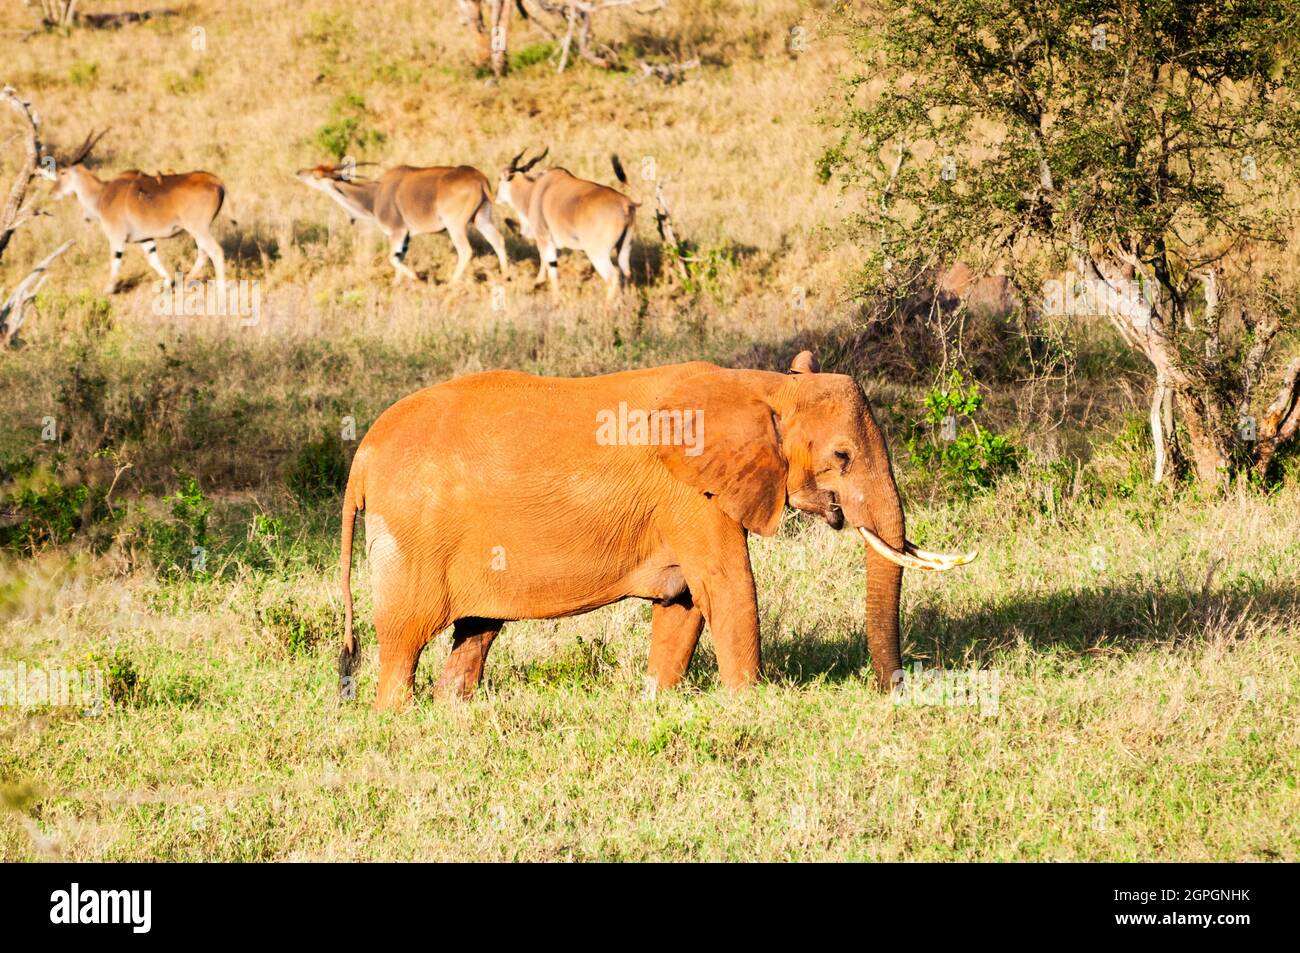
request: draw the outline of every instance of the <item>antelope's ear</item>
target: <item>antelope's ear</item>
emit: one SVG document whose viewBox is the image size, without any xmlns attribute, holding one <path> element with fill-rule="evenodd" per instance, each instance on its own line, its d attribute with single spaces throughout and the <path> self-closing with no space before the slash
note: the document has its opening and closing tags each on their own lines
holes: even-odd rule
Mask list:
<svg viewBox="0 0 1300 953">
<path fill-rule="evenodd" d="M 790 372 L 796 374 L 801 374 L 818 373 L 820 370 L 820 366 L 811 351 L 805 350 L 796 355 L 791 362 Z"/>
<path fill-rule="evenodd" d="M 728 516 L 750 531 L 767 537 L 774 534 L 778 526 L 786 500 L 787 461 L 782 453 L 776 419 L 772 408 L 739 383 L 727 380 L 722 376 L 710 372 L 686 380 L 673 392 L 664 396 L 657 404 L 663 434 L 663 421 L 681 422 L 681 441 L 660 439 L 657 449 L 659 459 L 673 476 L 715 501 Z"/>
</svg>

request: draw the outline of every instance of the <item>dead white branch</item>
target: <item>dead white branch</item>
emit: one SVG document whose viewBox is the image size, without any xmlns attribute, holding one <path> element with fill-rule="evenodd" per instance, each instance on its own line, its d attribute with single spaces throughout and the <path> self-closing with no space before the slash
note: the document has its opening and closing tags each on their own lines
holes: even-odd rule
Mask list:
<svg viewBox="0 0 1300 953">
<path fill-rule="evenodd" d="M 18 284 L 0 306 L 0 333 L 6 346 L 13 345 L 26 318 L 27 306 L 34 298 L 47 279 L 49 266 L 73 244 L 72 240 L 67 240 L 44 259 Z"/>
<path fill-rule="evenodd" d="M 648 4 L 643 0 L 530 0 L 539 10 L 556 19 L 556 29 L 547 28 L 535 17 L 527 17 L 554 40 L 563 35 L 557 72 L 562 73 L 567 67 L 572 51 L 576 48 L 577 56 L 601 68 L 609 69 L 617 65 L 618 57 L 615 51 L 603 44 L 597 49 L 591 35 L 593 17 L 600 13 L 619 8 L 627 8 L 640 15 L 649 15 L 666 8 L 668 0 L 654 0 Z M 679 75 L 674 80 L 680 81 Z"/>
<path fill-rule="evenodd" d="M 686 258 L 675 234 L 667 201 L 664 192 L 664 187 L 668 180 L 664 178 L 656 182 L 655 195 L 656 206 L 655 213 L 656 224 L 663 244 L 670 249 L 674 257 L 679 280 L 685 281 L 690 277 Z"/>
<path fill-rule="evenodd" d="M 23 224 L 40 213 L 34 202 L 28 198 L 28 189 L 37 172 L 41 158 L 42 149 L 39 134 L 39 120 L 30 103 L 20 98 L 12 87 L 6 85 L 0 92 L 0 102 L 9 107 L 18 117 L 23 126 L 24 159 L 10 188 L 5 204 L 0 210 L 0 257 L 2 257 L 14 232 Z"/>
</svg>

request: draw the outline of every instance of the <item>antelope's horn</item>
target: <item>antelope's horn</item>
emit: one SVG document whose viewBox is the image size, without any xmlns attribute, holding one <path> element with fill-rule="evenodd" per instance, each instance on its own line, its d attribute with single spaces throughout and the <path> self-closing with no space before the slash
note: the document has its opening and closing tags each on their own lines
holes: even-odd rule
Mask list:
<svg viewBox="0 0 1300 953">
<path fill-rule="evenodd" d="M 869 545 L 879 554 L 892 562 L 905 568 L 927 571 L 945 571 L 970 562 L 977 556 L 977 552 L 960 555 L 931 553 L 918 549 L 910 543 L 905 541 L 905 551 L 901 552 L 864 527 L 857 527 L 858 531 Z"/>
<path fill-rule="evenodd" d="M 547 146 L 541 154 L 530 160 L 517 170 L 522 173 L 526 173 L 534 166 L 547 156 L 549 152 L 549 146 Z"/>
</svg>

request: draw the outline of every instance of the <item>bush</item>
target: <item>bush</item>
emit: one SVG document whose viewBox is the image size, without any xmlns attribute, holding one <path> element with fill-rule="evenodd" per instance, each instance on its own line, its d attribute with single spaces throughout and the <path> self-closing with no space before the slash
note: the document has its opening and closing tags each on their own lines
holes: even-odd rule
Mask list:
<svg viewBox="0 0 1300 953">
<path fill-rule="evenodd" d="M 311 505 L 336 496 L 345 488 L 347 479 L 347 463 L 340 439 L 330 434 L 320 440 L 309 443 L 302 447 L 285 473 L 285 482 L 288 490 L 301 505 Z"/>
<path fill-rule="evenodd" d="M 515 72 L 547 61 L 556 52 L 557 46 L 553 41 L 543 41 L 530 44 L 508 54 L 508 71 Z"/>
<path fill-rule="evenodd" d="M 143 517 L 136 534 L 157 574 L 164 578 L 182 575 L 207 576 L 211 571 L 207 564 L 207 554 L 210 544 L 208 521 L 212 506 L 194 477 L 187 477 L 182 486 L 175 494 L 164 498 L 164 502 L 170 504 L 167 517 L 160 519 Z"/>
<path fill-rule="evenodd" d="M 0 525 L 0 546 L 16 549 L 29 554 L 46 545 L 60 545 L 71 541 L 74 536 L 98 522 L 112 520 L 119 515 L 107 501 L 105 490 L 76 482 L 64 482 L 51 470 L 36 466 L 28 457 L 2 467 L 8 479 L 14 481 L 0 496 L 0 510 L 5 518 Z"/>
<path fill-rule="evenodd" d="M 347 94 L 337 99 L 333 105 L 330 120 L 318 129 L 314 141 L 319 148 L 340 160 L 346 155 L 354 144 L 361 149 L 383 143 L 387 137 L 381 132 L 366 128 L 362 122 L 369 117 L 364 98 L 355 94 Z"/>
<path fill-rule="evenodd" d="M 68 78 L 73 85 L 84 88 L 96 86 L 99 75 L 99 65 L 95 62 L 78 61 L 73 63 L 69 69 Z"/>
<path fill-rule="evenodd" d="M 977 382 L 966 383 L 961 373 L 954 370 L 946 388 L 934 388 L 925 397 L 925 416 L 913 425 L 907 444 L 912 461 L 917 466 L 938 472 L 951 489 L 966 497 L 993 486 L 1001 475 L 1017 470 L 1024 452 L 1004 437 L 982 428 L 972 418 L 982 407 L 984 399 Z M 969 428 L 959 428 L 960 417 L 969 420 Z"/>
<path fill-rule="evenodd" d="M 318 645 L 333 642 L 342 630 L 343 624 L 342 613 L 333 605 L 301 606 L 289 595 L 285 600 L 258 609 L 258 617 L 264 631 L 272 636 L 293 656 L 308 654 Z"/>
<path fill-rule="evenodd" d="M 88 660 L 103 671 L 104 687 L 109 701 L 114 705 L 137 705 L 143 703 L 147 696 L 145 684 L 138 672 L 133 659 L 122 650 L 119 649 L 108 655 L 92 653 L 87 656 Z"/>
</svg>

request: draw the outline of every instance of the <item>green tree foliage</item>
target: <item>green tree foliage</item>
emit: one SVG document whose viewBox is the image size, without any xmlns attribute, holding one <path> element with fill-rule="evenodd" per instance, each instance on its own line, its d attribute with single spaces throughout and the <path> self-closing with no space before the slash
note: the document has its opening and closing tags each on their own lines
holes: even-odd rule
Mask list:
<svg viewBox="0 0 1300 953">
<path fill-rule="evenodd" d="M 1288 368 L 1275 400 L 1259 386 L 1299 313 L 1293 270 L 1277 255 L 1291 224 L 1288 196 L 1296 180 L 1300 76 L 1294 56 L 1300 29 L 1300 0 L 880 0 L 850 8 L 858 60 L 837 119 L 843 136 L 821 157 L 818 173 L 868 193 L 856 225 L 878 245 L 864 275 L 869 284 L 907 290 L 924 271 L 960 260 L 1007 263 L 1029 288 L 1055 273 L 1080 282 L 1087 308 L 1115 325 L 1127 343 L 1148 357 L 1156 373 L 1153 418 L 1164 418 L 1163 437 L 1170 438 L 1173 398 L 1191 440 L 1196 476 L 1209 482 L 1221 478 L 1242 439 L 1256 465 L 1300 425 L 1295 373 Z M 1249 413 L 1260 425 L 1246 436 L 1238 420 Z"/>
</svg>

